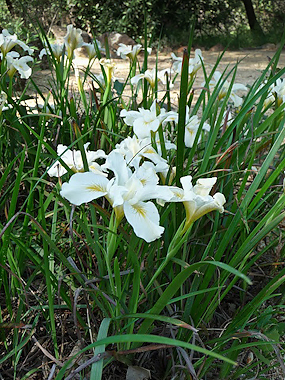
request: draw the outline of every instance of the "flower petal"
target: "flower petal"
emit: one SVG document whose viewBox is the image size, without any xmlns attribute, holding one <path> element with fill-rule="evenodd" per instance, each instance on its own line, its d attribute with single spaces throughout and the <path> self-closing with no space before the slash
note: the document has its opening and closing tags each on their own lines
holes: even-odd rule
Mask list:
<svg viewBox="0 0 285 380">
<path fill-rule="evenodd" d="M 95 174 L 92 172 L 87 172 L 83 173 L 77 173 L 72 176 L 69 182 L 62 185 L 61 196 L 65 198 L 70 202 L 75 205 L 80 205 L 91 201 L 107 194 L 107 186 L 109 182 L 108 179 L 101 175 Z"/>
<path fill-rule="evenodd" d="M 216 182 L 217 181 L 217 177 L 213 177 L 211 178 L 201 178 L 197 180 L 196 184 L 193 189 L 194 193 L 201 196 L 208 196 L 212 188 Z"/>
<path fill-rule="evenodd" d="M 159 225 L 159 215 L 158 211 L 152 202 L 143 203 L 145 202 L 139 202 L 135 204 L 131 204 L 128 202 L 124 202 L 124 212 L 127 220 L 133 228 L 135 233 L 138 237 L 143 238 L 147 242 L 151 242 L 161 237 L 162 233 L 164 232 L 164 228 Z"/>
</svg>

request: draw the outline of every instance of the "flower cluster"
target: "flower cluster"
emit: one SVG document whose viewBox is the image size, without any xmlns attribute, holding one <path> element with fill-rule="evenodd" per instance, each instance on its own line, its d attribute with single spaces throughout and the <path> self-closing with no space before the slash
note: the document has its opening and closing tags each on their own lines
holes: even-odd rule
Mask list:
<svg viewBox="0 0 285 380">
<path fill-rule="evenodd" d="M 88 143 L 84 145 L 84 161 L 80 150 L 73 150 L 63 145 L 58 145 L 57 150 L 58 158 L 48 170 L 48 175 L 59 177 L 64 175 L 67 171 L 74 172 L 69 181 L 62 184 L 60 195 L 76 206 L 104 197 L 113 208 L 117 226 L 125 218 L 133 229 L 135 234 L 147 242 L 151 242 L 161 237 L 164 231 L 164 227 L 160 225 L 160 217 L 159 208 L 170 202 L 183 202 L 186 218 L 180 233 L 184 234 L 195 221 L 207 213 L 216 210 L 220 212 L 224 212 L 225 196 L 221 193 L 210 194 L 218 178 L 199 178 L 194 186 L 190 175 L 180 178 L 181 187 L 171 185 L 175 174 L 175 168 L 170 165 L 171 150 L 176 150 L 175 136 L 172 132 L 178 123 L 179 117 L 178 113 L 173 111 L 166 112 L 155 99 L 149 108 L 140 107 L 136 110 L 121 109 L 120 116 L 125 124 L 132 128 L 133 134 L 122 140 L 108 155 L 102 150 L 90 151 Z M 185 147 L 192 149 L 195 141 L 200 142 L 211 129 L 210 124 L 204 122 L 186 106 L 185 125 Z M 174 63 L 172 69 L 160 71 L 153 69 L 137 75 L 132 69 L 131 84 L 136 85 L 142 79 L 146 79 L 153 91 L 157 82 L 165 83 L 166 75 L 177 74 L 181 71 L 182 59 L 173 56 Z M 104 58 L 100 60 L 104 75 L 98 79 L 107 95 L 111 94 L 110 87 L 115 67 L 114 61 Z M 80 30 L 69 27 L 65 42 L 65 47 L 68 57 L 72 56 L 74 49 L 83 45 Z M 132 47 L 121 44 L 117 52 L 124 59 L 129 58 L 133 63 L 142 47 L 138 45 Z M 203 58 L 200 50 L 196 50 L 194 58 L 189 60 L 189 73 L 193 79 L 201 66 Z M 213 78 L 209 85 L 210 89 L 215 81 L 223 84 L 218 97 L 222 98 L 229 89 L 229 83 L 220 81 L 219 73 L 215 73 Z M 233 85 L 229 95 L 236 105 L 242 100 L 234 92 L 245 88 Z M 106 107 L 106 121 L 109 120 Z M 107 99 L 104 93 L 103 101 Z"/>
<path fill-rule="evenodd" d="M 181 177 L 182 189 L 174 186 L 159 185 L 159 178 L 157 174 L 156 166 L 153 161 L 142 160 L 143 157 L 147 158 L 154 154 L 159 162 L 159 154 L 154 152 L 146 153 L 144 149 L 148 150 L 147 146 L 143 148 L 139 157 L 132 156 L 133 152 L 126 147 L 135 145 L 130 143 L 130 137 L 119 145 L 107 156 L 98 152 L 88 152 L 89 172 L 82 173 L 78 172 L 71 177 L 68 183 L 63 183 L 60 194 L 74 205 L 80 205 L 97 199 L 104 196 L 113 207 L 118 223 L 124 216 L 133 228 L 136 235 L 149 243 L 161 237 L 164 229 L 160 224 L 160 216 L 157 208 L 151 200 L 158 199 L 164 202 L 183 202 L 186 212 L 185 230 L 196 220 L 207 213 L 214 210 L 222 212 L 225 201 L 223 194 L 217 192 L 213 197 L 209 194 L 217 178 L 199 179 L 193 188 L 192 181 L 192 176 Z M 67 165 L 79 171 L 84 167 L 77 151 L 73 152 L 66 150 L 66 156 L 61 156 Z M 107 159 L 103 165 L 96 165 L 96 171 L 94 171 L 94 160 L 99 157 Z M 49 171 L 50 175 L 64 174 L 63 170 L 55 172 L 56 168 L 54 164 Z M 67 148 L 60 146 L 58 153 Z M 129 165 L 133 158 L 133 166 Z"/>
<path fill-rule="evenodd" d="M 173 117 L 175 113 L 167 113 L 164 109 L 157 111 L 158 107 L 155 100 L 149 110 L 129 111 L 122 110 L 121 115 L 125 120 L 126 124 L 133 126 L 135 135 L 126 138 L 120 143 L 107 155 L 101 150 L 92 152 L 88 150 L 88 144 L 84 145 L 86 159 L 89 167 L 89 172 L 83 172 L 84 166 L 80 151 L 72 151 L 63 145 L 59 145 L 57 152 L 60 159 L 75 173 L 68 182 L 63 183 L 60 195 L 75 205 L 80 205 L 97 199 L 104 196 L 113 208 L 118 223 L 125 217 L 137 236 L 143 239 L 147 242 L 151 242 L 161 237 L 164 229 L 160 224 L 160 217 L 158 209 L 153 201 L 158 200 L 160 205 L 170 202 L 183 202 L 186 212 L 185 232 L 193 222 L 210 211 L 217 210 L 222 213 L 225 197 L 220 192 L 211 197 L 210 192 L 217 178 L 198 179 L 195 186 L 192 185 L 192 176 L 181 177 L 182 188 L 164 185 L 170 166 L 166 159 L 161 156 L 160 142 L 156 131 L 169 116 Z M 50 176 L 62 176 L 67 170 L 59 163 L 55 162 L 48 171 Z M 164 141 L 166 149 L 175 149 L 176 145 L 166 140 Z M 101 165 L 95 162 L 98 159 L 106 161 Z M 190 117 L 188 117 L 187 126 L 191 123 Z M 154 140 L 156 149 L 151 145 Z M 204 128 L 208 128 L 207 123 Z"/>
<path fill-rule="evenodd" d="M 43 55 L 49 54 L 53 54 L 54 57 L 59 63 L 62 56 L 67 55 L 68 59 L 72 60 L 74 56 L 74 51 L 79 48 L 84 47 L 88 55 L 90 61 L 96 57 L 96 49 L 94 43 L 85 43 L 82 36 L 82 29 L 76 28 L 71 24 L 67 26 L 67 33 L 64 38 L 64 42 L 61 44 L 56 43 L 54 44 L 49 44 L 49 47 L 43 48 L 39 54 L 39 58 L 42 59 Z M 96 40 L 96 44 L 100 52 L 105 50 L 101 46 L 100 42 Z"/>
<path fill-rule="evenodd" d="M 31 76 L 32 72 L 31 67 L 26 63 L 35 61 L 31 56 L 33 50 L 22 41 L 18 39 L 16 34 L 11 35 L 5 28 L 0 35 L 0 42 L 1 58 L 6 66 L 8 75 L 11 79 L 17 71 L 22 79 L 27 79 Z M 11 50 L 16 46 L 20 46 L 23 50 L 28 52 L 30 55 L 22 56 L 16 51 Z"/>
<path fill-rule="evenodd" d="M 150 86 L 154 91 L 156 83 L 161 83 L 162 85 L 166 85 L 167 77 L 169 78 L 169 87 L 173 88 L 175 79 L 181 74 L 183 61 L 182 57 L 178 57 L 173 53 L 171 53 L 172 64 L 171 67 L 163 70 L 158 70 L 155 68 L 146 70 L 145 72 L 131 76 L 131 84 L 137 86 L 140 81 L 146 79 Z M 218 95 L 218 100 L 223 99 L 227 94 L 230 88 L 230 82 L 226 80 L 223 80 L 222 75 L 219 71 L 215 71 L 208 85 L 211 92 L 217 85 L 222 85 Z M 204 63 L 201 49 L 196 49 L 194 53 L 194 57 L 189 59 L 188 74 L 193 81 L 196 77 L 197 73 Z M 247 91 L 247 87 L 242 84 L 234 83 L 231 88 L 229 95 L 229 98 L 234 107 L 239 108 L 242 103 L 242 97 L 237 94 L 242 91 Z M 135 59 L 138 53 L 141 49 L 141 45 L 136 45 L 133 47 L 121 44 L 117 51 L 117 55 L 119 55 L 123 58 L 129 57 L 132 62 Z M 282 97 L 282 90 L 285 86 L 278 83 L 276 85 L 272 92 L 280 93 L 280 100 Z M 189 141 L 187 146 L 191 147 L 193 143 L 193 138 L 188 135 L 188 138 L 185 138 Z M 191 120 L 190 124 L 194 123 L 197 126 L 196 120 Z M 200 85 L 203 87 L 207 84 L 204 82 Z M 208 130 L 206 124 L 203 129 Z M 174 79 L 170 80 L 173 75 Z"/>
<path fill-rule="evenodd" d="M 126 124 L 133 127 L 133 130 L 137 137 L 141 139 L 146 138 L 151 138 L 152 134 L 155 134 L 161 124 L 164 125 L 169 122 L 173 122 L 177 125 L 179 116 L 177 112 L 171 111 L 167 112 L 162 108 L 157 115 L 157 103 L 155 100 L 149 110 L 144 110 L 146 109 L 140 107 L 138 111 L 131 111 L 121 110 L 120 116 L 124 118 Z M 193 146 L 200 123 L 200 121 L 197 115 L 190 116 L 190 111 L 188 105 L 186 108 L 185 133 L 185 146 L 190 148 Z M 203 123 L 202 129 L 208 132 L 210 131 L 210 125 L 206 123 Z M 199 136 L 199 143 L 201 140 L 201 136 Z"/>
</svg>

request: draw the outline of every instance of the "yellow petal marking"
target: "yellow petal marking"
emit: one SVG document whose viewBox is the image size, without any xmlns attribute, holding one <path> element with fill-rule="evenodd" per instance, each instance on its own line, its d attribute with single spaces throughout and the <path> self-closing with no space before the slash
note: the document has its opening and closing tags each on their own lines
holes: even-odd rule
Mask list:
<svg viewBox="0 0 285 380">
<path fill-rule="evenodd" d="M 133 205 L 132 206 L 137 213 L 144 218 L 146 217 L 146 210 L 141 206 L 137 204 Z"/>
<path fill-rule="evenodd" d="M 102 186 L 94 184 L 95 185 L 90 185 L 86 187 L 86 189 L 91 191 L 98 192 L 106 192 L 106 191 Z"/>
</svg>

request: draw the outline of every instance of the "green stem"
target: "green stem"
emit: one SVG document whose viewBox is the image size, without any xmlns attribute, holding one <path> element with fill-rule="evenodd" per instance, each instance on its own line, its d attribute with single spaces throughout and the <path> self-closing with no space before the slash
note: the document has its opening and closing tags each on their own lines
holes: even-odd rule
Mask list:
<svg viewBox="0 0 285 380">
<path fill-rule="evenodd" d="M 182 222 L 171 242 L 168 249 L 167 254 L 164 260 L 156 271 L 146 287 L 145 290 L 148 291 L 156 279 L 166 266 L 171 260 L 178 252 L 182 246 L 187 240 L 189 234 L 191 230 L 192 225 L 190 226 L 188 230 L 183 233 L 185 223 L 183 222 Z M 144 295 L 142 294 L 139 300 L 140 303 Z"/>
</svg>

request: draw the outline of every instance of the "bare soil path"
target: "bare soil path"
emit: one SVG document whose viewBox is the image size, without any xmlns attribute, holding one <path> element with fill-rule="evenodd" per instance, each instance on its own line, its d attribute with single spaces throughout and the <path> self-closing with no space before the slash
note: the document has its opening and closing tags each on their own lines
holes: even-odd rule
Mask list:
<svg viewBox="0 0 285 380">
<path fill-rule="evenodd" d="M 226 69 L 230 69 L 238 62 L 238 68 L 235 83 L 242 83 L 246 85 L 252 85 L 269 63 L 269 59 L 274 56 L 275 51 L 268 49 L 254 49 L 250 50 L 226 51 L 218 67 L 221 72 Z M 52 77 L 49 69 L 36 71 L 33 75 L 33 78 L 45 94 L 47 93 L 50 87 L 49 81 Z M 118 58 L 112 60 L 116 63 L 115 75 L 119 80 L 127 78 L 129 70 L 129 61 Z M 206 70 L 209 72 L 215 64 L 219 56 L 223 52 L 207 51 L 202 51 Z M 172 62 L 170 53 L 159 53 L 158 70 L 170 68 Z M 76 66 L 83 69 L 87 66 L 88 60 L 86 57 L 78 56 L 73 60 Z M 171 99 L 174 104 L 177 103 L 179 92 L 179 81 L 177 81 L 171 93 Z M 95 74 L 99 74 L 101 72 L 98 59 L 93 64 L 91 71 Z M 199 69 L 195 85 L 200 86 L 204 79 L 202 70 Z M 285 50 L 281 52 L 278 68 L 283 68 L 285 64 Z M 148 64 L 148 68 L 152 69 L 155 65 L 156 55 L 152 54 L 149 58 Z M 74 84 L 74 90 L 76 90 L 76 84 L 75 77 L 71 77 Z M 139 59 L 141 63 L 143 59 L 141 55 Z M 33 90 L 30 91 L 32 96 Z M 183 54 L 179 53 L 178 56 Z"/>
</svg>

